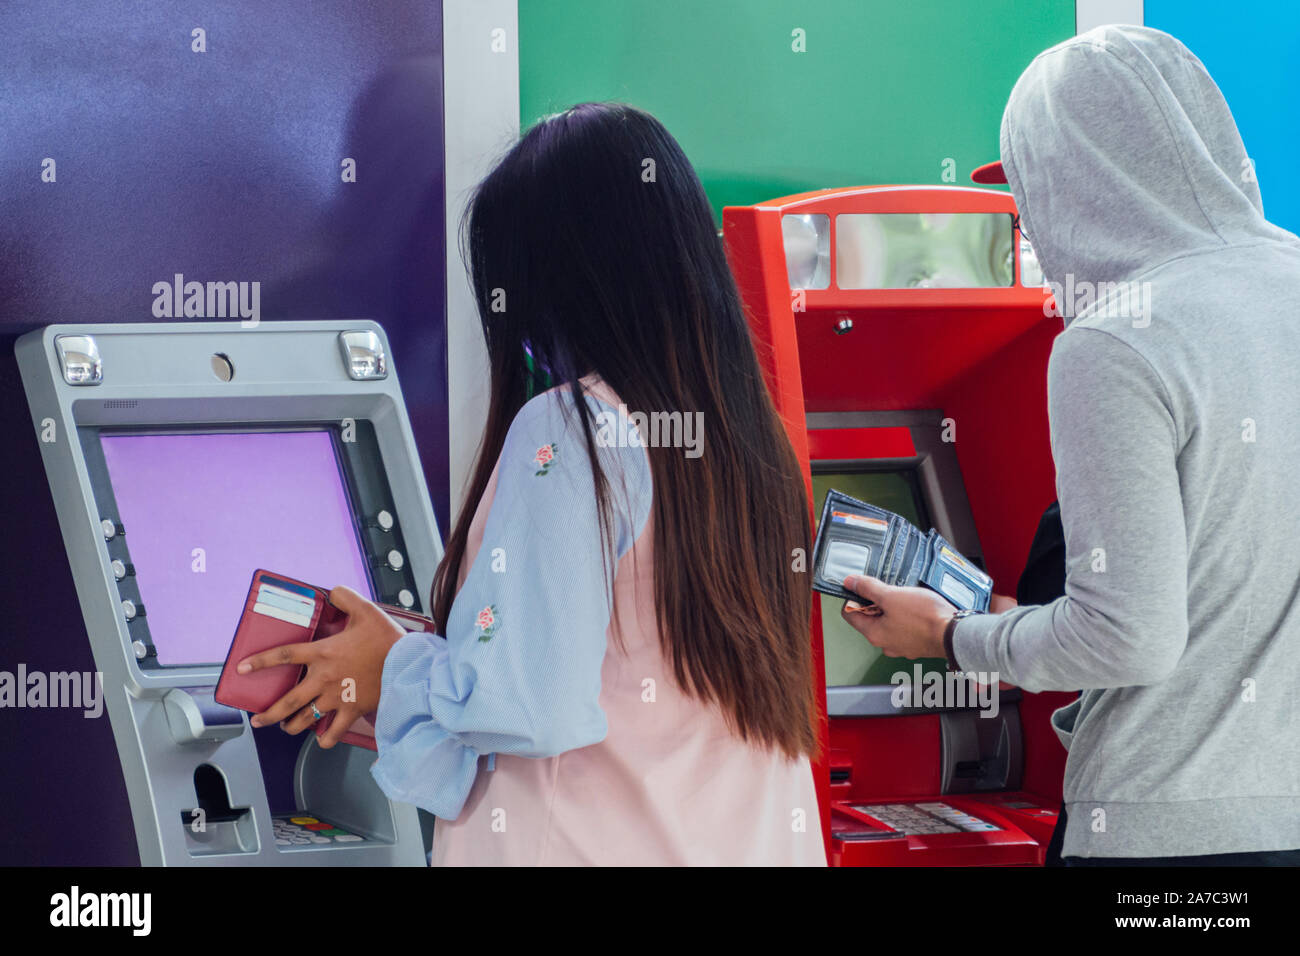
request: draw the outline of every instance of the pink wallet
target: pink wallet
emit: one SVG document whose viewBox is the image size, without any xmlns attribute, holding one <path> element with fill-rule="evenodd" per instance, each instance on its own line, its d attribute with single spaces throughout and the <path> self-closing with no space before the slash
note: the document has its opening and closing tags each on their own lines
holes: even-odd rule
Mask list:
<svg viewBox="0 0 1300 956">
<path fill-rule="evenodd" d="M 329 590 L 305 584 L 286 576 L 259 569 L 254 572 L 248 596 L 214 694 L 216 702 L 252 713 L 264 712 L 302 680 L 305 666 L 296 664 L 286 664 L 239 675 L 235 670 L 240 661 L 254 654 L 288 644 L 308 642 L 336 634 L 347 626 L 348 616 L 329 602 Z M 431 619 L 397 607 L 379 605 L 387 614 L 408 631 L 435 633 L 435 625 Z M 340 740 L 347 743 L 377 751 L 372 720 L 364 717 L 357 719 Z M 315 724 L 315 731 L 318 736 L 327 730 L 334 715 L 330 712 Z"/>
</svg>

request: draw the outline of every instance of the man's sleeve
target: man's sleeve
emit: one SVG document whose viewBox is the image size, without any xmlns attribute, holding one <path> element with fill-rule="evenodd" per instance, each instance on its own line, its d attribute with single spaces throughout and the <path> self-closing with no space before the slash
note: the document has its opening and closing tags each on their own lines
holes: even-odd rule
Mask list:
<svg viewBox="0 0 1300 956">
<path fill-rule="evenodd" d="M 990 672 L 1026 690 L 1072 690 L 1152 684 L 1165 679 L 1177 665 L 1187 641 L 1187 547 L 1177 460 L 1177 431 L 1165 385 L 1145 358 L 1128 345 L 1103 330 L 1081 327 L 1069 329 L 1057 339 L 1049 366 L 1049 411 L 1067 563 L 1065 596 L 1044 606 L 1019 608 L 1003 614 L 972 617 L 958 623 L 953 638 L 954 657 L 965 671 Z"/>
</svg>

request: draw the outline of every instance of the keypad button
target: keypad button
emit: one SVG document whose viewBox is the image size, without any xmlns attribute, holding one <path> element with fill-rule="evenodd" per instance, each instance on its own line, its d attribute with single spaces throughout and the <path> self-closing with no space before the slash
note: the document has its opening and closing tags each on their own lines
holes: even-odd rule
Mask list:
<svg viewBox="0 0 1300 956">
<path fill-rule="evenodd" d="M 854 805 L 854 809 L 866 814 L 882 826 L 900 833 L 924 835 L 945 833 L 997 831 L 1001 828 L 941 802 L 928 802 L 921 804 L 904 804 Z"/>
</svg>

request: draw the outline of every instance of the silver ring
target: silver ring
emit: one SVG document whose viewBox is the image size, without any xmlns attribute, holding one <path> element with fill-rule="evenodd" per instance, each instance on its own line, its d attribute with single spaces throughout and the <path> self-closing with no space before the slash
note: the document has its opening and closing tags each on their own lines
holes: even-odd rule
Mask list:
<svg viewBox="0 0 1300 956">
<path fill-rule="evenodd" d="M 322 719 L 323 715 L 318 709 L 314 700 L 309 704 L 314 718 L 317 722 Z"/>
</svg>

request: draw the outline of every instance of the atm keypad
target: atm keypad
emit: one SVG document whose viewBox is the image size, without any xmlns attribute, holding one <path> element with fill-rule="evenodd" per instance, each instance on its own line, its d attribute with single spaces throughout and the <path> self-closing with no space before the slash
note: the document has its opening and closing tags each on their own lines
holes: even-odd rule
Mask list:
<svg viewBox="0 0 1300 956">
<path fill-rule="evenodd" d="M 296 813 L 276 816 L 272 817 L 274 841 L 277 847 L 284 848 L 298 846 L 305 847 L 366 842 L 365 838 L 361 836 L 307 814 Z"/>
<path fill-rule="evenodd" d="M 996 825 L 980 819 L 941 802 L 929 802 L 916 804 L 865 804 L 853 805 L 853 809 L 865 814 L 886 827 L 905 835 L 996 831 L 1002 829 Z"/>
</svg>

